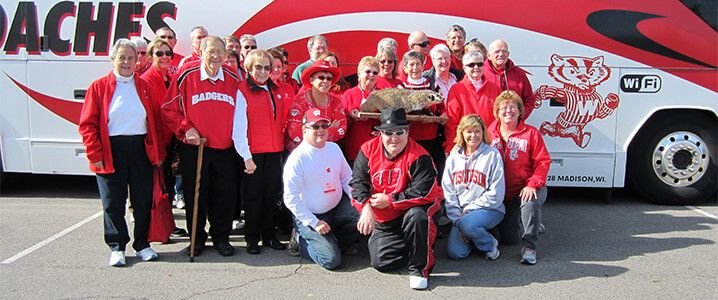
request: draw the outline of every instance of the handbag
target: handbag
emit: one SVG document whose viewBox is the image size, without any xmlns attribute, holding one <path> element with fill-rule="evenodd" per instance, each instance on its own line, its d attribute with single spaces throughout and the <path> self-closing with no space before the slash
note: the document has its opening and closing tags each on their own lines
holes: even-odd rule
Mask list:
<svg viewBox="0 0 718 300">
<path fill-rule="evenodd" d="M 148 242 L 156 242 L 167 243 L 172 232 L 176 227 L 170 201 L 165 189 L 162 166 L 154 167 L 153 176 L 153 194 L 150 224 L 148 234 Z"/>
</svg>

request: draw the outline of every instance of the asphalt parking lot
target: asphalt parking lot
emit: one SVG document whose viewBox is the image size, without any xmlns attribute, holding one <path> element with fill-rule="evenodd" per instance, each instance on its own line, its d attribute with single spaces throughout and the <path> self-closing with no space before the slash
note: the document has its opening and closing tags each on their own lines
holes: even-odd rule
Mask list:
<svg viewBox="0 0 718 300">
<path fill-rule="evenodd" d="M 98 199 L 94 177 L 54 176 L 32 176 L 16 177 L 11 186 L 2 190 L 0 198 L 0 299 L 94 298 L 142 298 L 177 299 L 252 298 L 275 299 L 299 298 L 346 299 L 400 298 L 495 299 L 597 299 L 718 299 L 718 204 L 714 201 L 693 207 L 649 205 L 627 190 L 616 190 L 608 204 L 595 189 L 549 189 L 549 199 L 544 208 L 544 222 L 548 231 L 542 236 L 538 265 L 526 266 L 519 263 L 519 246 L 500 247 L 501 255 L 497 261 L 487 261 L 478 253 L 463 261 L 450 261 L 445 254 L 445 240 L 438 240 L 436 247 L 437 262 L 426 291 L 414 291 L 409 288 L 406 270 L 383 275 L 370 267 L 365 244 L 357 256 L 347 257 L 339 271 L 329 271 L 283 252 L 264 248 L 261 255 L 247 255 L 243 236 L 233 236 L 231 240 L 237 251 L 235 256 L 223 257 L 210 247 L 191 264 L 180 250 L 188 245 L 188 238 L 175 239 L 172 244 L 152 246 L 161 255 L 157 262 L 139 262 L 132 251 L 128 251 L 128 267 L 116 268 L 107 266 L 109 252 L 102 239 L 101 203 Z M 179 225 L 184 226 L 183 212 L 175 210 Z"/>
</svg>

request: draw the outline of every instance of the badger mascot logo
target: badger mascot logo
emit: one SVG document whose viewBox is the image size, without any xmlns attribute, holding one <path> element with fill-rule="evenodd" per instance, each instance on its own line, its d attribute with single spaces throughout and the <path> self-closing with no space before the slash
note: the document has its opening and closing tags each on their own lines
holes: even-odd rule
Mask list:
<svg viewBox="0 0 718 300">
<path fill-rule="evenodd" d="M 552 98 L 565 106 L 565 110 L 558 115 L 554 123 L 548 122 L 543 122 L 539 130 L 542 134 L 552 137 L 571 138 L 577 146 L 584 148 L 589 144 L 591 137 L 591 132 L 584 131 L 585 125 L 596 119 L 602 119 L 612 114 L 619 104 L 619 98 L 615 93 L 610 93 L 604 98 L 596 92 L 596 87 L 608 79 L 611 74 L 610 68 L 604 64 L 604 57 L 600 56 L 592 58 L 576 56 L 562 56 L 555 54 L 551 56 L 552 63 L 548 69 L 549 75 L 564 86 L 558 87 L 542 85 L 534 92 L 536 97 L 535 108 L 540 107 L 543 100 Z"/>
</svg>

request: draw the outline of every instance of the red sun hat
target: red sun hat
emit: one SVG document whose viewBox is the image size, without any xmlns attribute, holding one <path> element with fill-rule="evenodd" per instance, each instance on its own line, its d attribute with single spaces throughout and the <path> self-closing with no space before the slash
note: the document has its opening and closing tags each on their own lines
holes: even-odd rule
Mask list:
<svg viewBox="0 0 718 300">
<path fill-rule="evenodd" d="M 331 73 L 333 77 L 332 80 L 332 85 L 334 85 L 339 81 L 341 74 L 341 70 L 337 67 L 332 67 L 328 61 L 320 60 L 319 61 L 315 61 L 312 65 L 303 70 L 301 74 L 301 82 L 303 86 L 307 87 L 311 87 L 310 78 L 314 73 L 322 71 Z"/>
</svg>

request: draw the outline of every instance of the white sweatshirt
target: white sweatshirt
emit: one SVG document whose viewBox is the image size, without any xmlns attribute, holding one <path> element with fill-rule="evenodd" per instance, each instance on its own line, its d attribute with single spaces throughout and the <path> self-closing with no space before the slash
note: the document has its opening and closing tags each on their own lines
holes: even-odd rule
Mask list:
<svg viewBox="0 0 718 300">
<path fill-rule="evenodd" d="M 453 150 L 447 158 L 442 179 L 442 186 L 444 193 L 447 215 L 452 222 L 457 222 L 464 214 L 480 208 L 496 210 L 506 212 L 503 202 L 505 190 L 503 162 L 499 150 L 482 142 L 478 149 L 468 157 L 464 154 L 465 148 Z"/>
<path fill-rule="evenodd" d="M 352 172 L 341 151 L 337 144 L 328 141 L 323 148 L 317 148 L 304 141 L 298 147 L 291 152 L 284 167 L 283 175 L 284 187 L 284 202 L 287 208 L 306 226 L 315 227 L 319 221 L 315 214 L 323 214 L 337 206 L 342 197 L 342 192 L 351 195 L 351 189 L 348 184 L 352 177 Z"/>
</svg>

